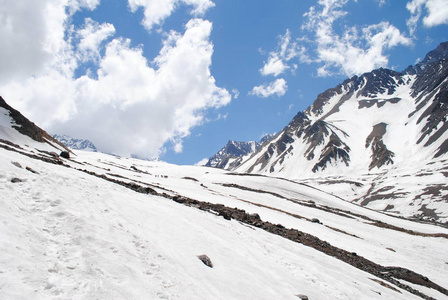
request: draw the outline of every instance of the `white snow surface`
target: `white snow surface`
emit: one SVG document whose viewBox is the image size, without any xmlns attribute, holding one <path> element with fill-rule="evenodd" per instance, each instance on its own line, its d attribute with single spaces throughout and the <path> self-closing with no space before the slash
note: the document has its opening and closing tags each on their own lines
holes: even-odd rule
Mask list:
<svg viewBox="0 0 448 300">
<path fill-rule="evenodd" d="M 141 194 L 74 169 L 43 162 L 0 148 L 0 253 L 0 298 L 5 299 L 298 299 L 296 294 L 305 294 L 311 299 L 413 299 L 417 297 L 399 288 L 400 292 L 394 291 L 371 280 L 374 276 L 308 247 L 235 221 L 227 221 L 221 217 L 179 204 L 163 197 Z M 447 244 L 444 238 L 414 236 L 404 233 L 376 227 L 359 218 L 351 219 L 308 207 L 301 206 L 277 196 L 223 186 L 222 183 L 232 183 L 302 201 L 312 200 L 319 204 L 348 210 L 399 226 L 425 233 L 448 233 L 444 228 L 394 218 L 353 205 L 315 189 L 286 180 L 263 177 L 243 176 L 205 167 L 187 167 L 110 156 L 103 154 L 77 151 L 73 161 L 64 161 L 74 168 L 88 169 L 99 174 L 114 174 L 158 187 L 159 191 L 186 196 L 199 200 L 219 203 L 259 213 L 262 219 L 310 233 L 334 245 L 357 253 L 384 265 L 402 266 L 423 274 L 440 285 L 444 285 L 448 269 L 446 262 Z M 321 220 L 323 225 L 292 217 L 281 210 Z M 202 254 L 209 255 L 214 267 L 209 269 L 196 257 Z M 327 228 L 324 224 L 357 235 L 358 238 Z M 441 299 L 448 297 L 436 291 L 430 291 Z M 25 170 L 25 166 L 32 168 L 38 175 Z M 12 183 L 11 178 L 20 178 L 22 182 Z M 21 164 L 22 169 L 11 163 Z M 273 208 L 256 206 L 262 204 Z"/>
<path fill-rule="evenodd" d="M 421 274 L 447 289 L 448 259 L 447 228 L 397 218 L 364 208 L 302 183 L 273 177 L 251 176 L 198 166 L 178 166 L 160 162 L 117 157 L 95 152 L 75 151 L 70 160 L 62 159 L 63 165 L 49 163 L 32 157 L 51 157 L 30 146 L 30 140 L 15 134 L 7 136 L 17 146 L 0 143 L 0 299 L 297 299 L 300 293 L 314 299 L 421 299 L 407 291 L 313 248 L 297 243 L 255 227 L 175 202 L 160 194 L 177 195 L 243 209 L 249 213 L 258 213 L 262 220 L 311 234 L 337 247 L 364 257 L 384 266 L 400 266 Z M 82 169 L 109 178 L 153 188 L 159 195 L 142 194 L 102 178 L 87 174 Z M 448 299 L 447 295 L 415 284 L 411 286 L 437 299 Z M 419 233 L 415 235 L 372 225 L 375 220 Z M 196 256 L 205 254 L 212 260 L 213 268 L 206 267 Z M 11 125 L 4 116 L 0 125 L 1 132 L 12 132 Z M 341 215 L 321 208 L 345 211 Z M 311 221 L 316 217 L 320 223 Z"/>
</svg>

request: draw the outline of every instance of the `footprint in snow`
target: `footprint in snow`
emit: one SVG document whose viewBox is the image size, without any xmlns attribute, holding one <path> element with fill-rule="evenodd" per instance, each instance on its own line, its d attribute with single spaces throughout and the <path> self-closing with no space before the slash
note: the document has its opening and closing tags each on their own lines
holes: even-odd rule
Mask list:
<svg viewBox="0 0 448 300">
<path fill-rule="evenodd" d="M 158 294 L 157 292 L 157 296 L 160 298 L 158 299 L 170 299 L 169 296 L 163 293 L 159 292 Z"/>
</svg>

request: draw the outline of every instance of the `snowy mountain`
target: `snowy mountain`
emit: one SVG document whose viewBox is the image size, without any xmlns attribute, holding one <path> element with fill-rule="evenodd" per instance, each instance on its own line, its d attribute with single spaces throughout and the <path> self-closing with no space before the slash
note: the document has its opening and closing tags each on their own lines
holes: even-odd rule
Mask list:
<svg viewBox="0 0 448 300">
<path fill-rule="evenodd" d="M 272 175 L 305 182 L 320 187 L 348 200 L 379 210 L 383 210 L 408 217 L 421 218 L 436 221 L 444 220 L 448 212 L 448 188 L 446 184 L 448 175 L 448 64 L 448 41 L 428 54 L 422 62 L 401 72 L 384 69 L 380 69 L 347 79 L 341 84 L 322 93 L 307 110 L 298 113 L 288 125 L 269 143 L 260 148 L 236 167 L 228 166 L 228 169 L 246 173 Z"/>
<path fill-rule="evenodd" d="M 275 134 L 267 134 L 258 142 L 252 141 L 248 142 L 234 141 L 230 140 L 220 151 L 209 159 L 205 166 L 209 167 L 213 167 L 223 169 L 234 169 L 238 167 L 245 158 L 247 158 L 256 151 L 259 147 L 268 142 L 272 140 L 275 136 Z"/>
<path fill-rule="evenodd" d="M 78 150 L 82 150 L 86 151 L 97 152 L 97 148 L 95 146 L 91 141 L 84 139 L 75 139 L 69 136 L 65 135 L 60 135 L 54 134 L 53 137 L 54 138 L 66 146 L 71 149 Z"/>
<path fill-rule="evenodd" d="M 51 154 L 58 146 L 43 141 L 39 142 L 21 133 L 24 129 L 12 118 L 9 109 L 0 108 L 0 299 L 325 299 L 448 299 L 447 271 L 448 229 L 437 225 L 398 218 L 345 201 L 320 189 L 302 183 L 280 178 L 234 173 L 220 169 L 194 166 L 178 166 L 159 162 L 117 157 L 101 153 L 74 150 L 70 160 Z"/>
</svg>

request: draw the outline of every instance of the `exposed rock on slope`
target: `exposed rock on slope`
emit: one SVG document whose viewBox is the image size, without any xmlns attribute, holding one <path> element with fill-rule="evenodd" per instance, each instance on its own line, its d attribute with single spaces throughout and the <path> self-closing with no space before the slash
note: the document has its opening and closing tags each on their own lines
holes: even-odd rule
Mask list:
<svg viewBox="0 0 448 300">
<path fill-rule="evenodd" d="M 371 162 L 369 166 L 369 170 L 370 170 L 376 167 L 379 168 L 384 165 L 388 165 L 394 163 L 392 158 L 394 157 L 394 153 L 388 150 L 386 146 L 383 141 L 383 136 L 386 134 L 387 124 L 382 122 L 374 125 L 372 131 L 366 140 L 366 148 L 370 147 L 372 151 L 371 159 L 372 158 Z"/>
<path fill-rule="evenodd" d="M 56 145 L 68 151 L 70 150 L 64 145 L 55 139 L 46 132 L 30 121 L 19 112 L 6 103 L 6 102 L 0 95 L 0 107 L 5 109 L 8 113 L 14 123 L 12 127 L 22 134 L 29 137 L 34 140 L 41 143 L 47 143 L 53 146 Z"/>
</svg>

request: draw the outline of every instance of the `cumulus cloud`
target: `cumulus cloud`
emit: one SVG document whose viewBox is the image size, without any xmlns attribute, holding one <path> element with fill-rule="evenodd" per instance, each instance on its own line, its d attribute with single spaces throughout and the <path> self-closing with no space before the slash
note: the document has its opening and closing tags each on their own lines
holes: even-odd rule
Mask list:
<svg viewBox="0 0 448 300">
<path fill-rule="evenodd" d="M 210 8 L 214 6 L 213 2 L 209 0 L 128 0 L 129 7 L 132 12 L 137 11 L 141 6 L 144 11 L 144 18 L 142 22 L 146 29 L 150 31 L 156 25 L 161 25 L 167 17 L 169 17 L 180 3 L 194 7 L 191 12 L 192 15 L 197 17 L 202 15 Z"/>
<path fill-rule="evenodd" d="M 270 56 L 268 60 L 260 71 L 261 74 L 265 76 L 270 75 L 278 76 L 279 75 L 283 73 L 289 67 L 276 55 L 274 54 Z"/>
<path fill-rule="evenodd" d="M 387 22 L 360 27 L 354 26 L 352 27 L 346 26 L 341 34 L 333 29 L 336 22 L 346 16 L 347 12 L 342 9 L 349 0 L 319 0 L 318 6 L 314 6 L 304 15 L 306 21 L 302 28 L 306 34 L 311 34 L 309 41 L 316 41 L 308 46 L 316 53 L 312 61 L 321 65 L 318 69 L 318 76 L 329 76 L 335 74 L 342 74 L 350 76 L 368 71 L 383 66 L 387 66 L 388 62 L 387 50 L 400 45 L 411 45 L 411 39 L 402 34 L 398 28 Z"/>
<path fill-rule="evenodd" d="M 423 19 L 423 24 L 427 27 L 431 27 L 443 24 L 448 24 L 448 6 L 446 0 L 413 0 L 407 3 L 406 8 L 410 11 L 411 15 L 407 22 L 408 27 L 411 34 L 413 34 L 415 31 L 422 14 L 423 8 L 424 7 L 426 8 L 427 12 L 426 16 Z"/>
<path fill-rule="evenodd" d="M 78 44 L 78 48 L 81 61 L 87 61 L 92 60 L 96 62 L 102 57 L 100 53 L 101 47 L 100 47 L 107 38 L 113 36 L 115 33 L 115 27 L 111 24 L 107 23 L 101 24 L 89 18 L 85 18 L 85 27 L 77 31 L 77 36 L 80 40 Z"/>
<path fill-rule="evenodd" d="M 285 34 L 278 37 L 279 41 L 277 46 L 275 50 L 269 53 L 268 60 L 264 64 L 264 66 L 260 69 L 260 73 L 264 76 L 270 75 L 277 76 L 284 73 L 288 69 L 295 70 L 295 66 L 290 66 L 289 63 L 293 58 L 300 57 L 301 59 L 305 59 L 305 49 L 297 44 L 298 43 L 291 40 L 291 33 L 289 29 L 287 29 Z"/>
<path fill-rule="evenodd" d="M 363 26 L 348 26 L 343 22 L 348 13 L 343 8 L 350 0 L 319 0 L 316 5 L 310 7 L 309 11 L 304 14 L 304 22 L 301 28 L 302 32 L 299 38 L 293 39 L 290 29 L 286 30 L 286 34 L 278 36 L 278 43 L 274 51 L 269 52 L 269 55 L 263 66 L 259 71 L 264 76 L 271 75 L 277 77 L 289 70 L 293 75 L 299 67 L 297 63 L 317 64 L 317 75 L 323 77 L 341 74 L 349 76 L 362 74 L 376 68 L 388 66 L 388 50 L 399 45 L 408 46 L 412 44 L 412 40 L 401 32 L 398 28 L 387 22 Z M 282 79 L 271 84 L 257 86 L 249 93 L 263 97 L 274 94 L 283 95 L 286 90 L 279 87 L 286 87 L 286 81 Z M 381 7 L 385 4 L 385 0 L 376 0 Z"/>
<path fill-rule="evenodd" d="M 274 95 L 279 97 L 284 95 L 286 93 L 287 89 L 287 81 L 282 78 L 280 78 L 269 84 L 267 84 L 256 86 L 249 92 L 250 95 L 254 95 L 260 97 L 266 98 Z"/>
<path fill-rule="evenodd" d="M 21 1 L 14 1 L 0 0 L 0 38 L 3 42 L 0 48 L 0 82 L 4 82 L 7 80 L 18 80 L 37 75 L 45 71 L 45 67 L 54 61 L 55 58 L 54 53 L 63 53 L 63 48 L 67 46 L 63 41 L 64 31 L 64 23 L 68 17 L 66 9 L 73 13 L 78 10 L 83 8 L 94 9 L 99 1 L 87 0 L 81 1 L 68 1 L 67 6 L 61 5 L 61 1 L 53 0 L 49 0 L 29 1 L 26 5 Z"/>
<path fill-rule="evenodd" d="M 199 161 L 200 162 L 195 163 L 195 166 L 204 166 L 208 163 L 209 159 L 207 158 L 205 158 Z"/>
<path fill-rule="evenodd" d="M 143 54 L 143 46 L 132 46 L 130 40 L 122 37 L 112 38 L 116 30 L 109 23 L 100 24 L 88 18 L 82 28 L 75 28 L 70 22 L 71 12 L 67 5 L 58 0 L 42 0 L 34 12 L 40 12 L 41 17 L 34 16 L 34 25 L 43 25 L 47 30 L 35 35 L 26 32 L 26 38 L 15 40 L 12 49 L 25 49 L 31 43 L 40 55 L 40 64 L 28 70 L 17 72 L 22 75 L 13 80 L 0 80 L 0 89 L 4 98 L 38 124 L 51 132 L 68 134 L 72 136 L 90 139 L 103 151 L 127 156 L 131 155 L 148 158 L 158 156 L 167 142 L 171 142 L 175 151 L 182 152 L 182 139 L 189 135 L 191 128 L 205 123 L 207 110 L 227 105 L 232 99 L 227 90 L 217 87 L 210 70 L 213 47 L 210 38 L 212 23 L 201 19 L 192 19 L 186 24 L 183 32 L 170 31 L 165 37 L 159 55 L 150 62 Z M 95 66 L 96 70 L 79 77 L 75 76 L 76 70 L 87 61 Z M 16 32 L 29 20 L 24 18 L 11 25 L 11 32 Z M 76 2 L 89 8 L 96 2 L 85 0 Z M 11 71 L 0 68 L 0 76 L 8 76 Z M 48 18 L 48 5 L 57 18 Z M 16 69 L 27 62 L 16 59 Z M 33 55 L 24 51 L 23 56 Z M 11 50 L 10 56 L 17 58 Z M 16 9 L 13 0 L 11 6 Z"/>
<path fill-rule="evenodd" d="M 277 77 L 282 74 L 287 70 L 291 70 L 291 73 L 294 74 L 298 66 L 291 61 L 295 58 L 298 58 L 303 61 L 307 60 L 304 47 L 299 45 L 296 41 L 292 41 L 291 37 L 291 33 L 289 29 L 287 29 L 284 35 L 278 35 L 278 43 L 275 50 L 270 52 L 267 60 L 259 71 L 263 76 L 267 76 L 271 75 Z M 255 95 L 261 97 L 268 97 L 272 95 L 283 96 L 287 90 L 287 83 L 285 79 L 281 78 L 268 85 L 264 84 L 264 85 L 255 86 L 249 93 L 251 95 Z"/>
</svg>

